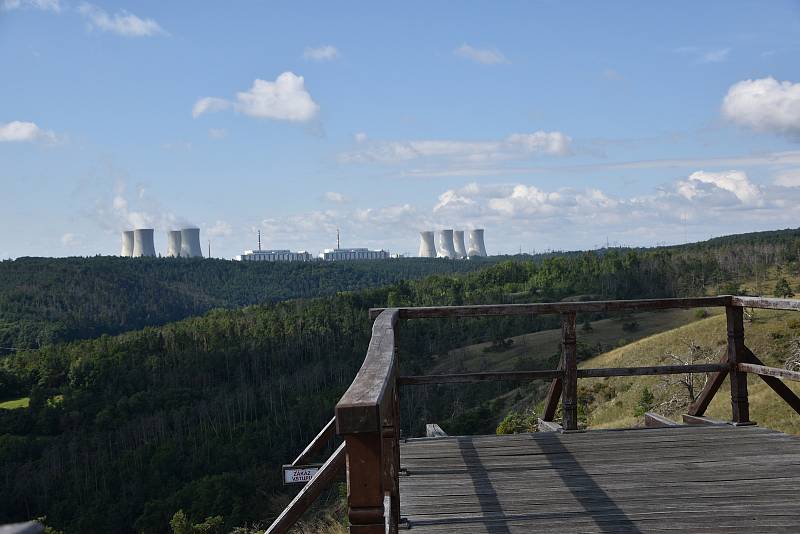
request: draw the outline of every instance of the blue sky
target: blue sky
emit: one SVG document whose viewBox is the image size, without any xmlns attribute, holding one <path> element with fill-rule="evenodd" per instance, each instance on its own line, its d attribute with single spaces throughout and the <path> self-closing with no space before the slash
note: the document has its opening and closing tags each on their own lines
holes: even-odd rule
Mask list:
<svg viewBox="0 0 800 534">
<path fill-rule="evenodd" d="M 800 226 L 800 2 L 615 2 L 404 2 L 393 5 L 277 2 L 75 2 L 64 0 L 0 0 L 0 197 L 4 199 L 0 229 L 0 257 L 116 254 L 121 230 L 138 226 L 156 227 L 156 250 L 165 250 L 167 229 L 197 224 L 215 256 L 230 257 L 254 245 L 258 228 L 265 247 L 317 250 L 334 245 L 336 228 L 342 229 L 342 246 L 367 246 L 414 254 L 420 229 L 485 227 L 489 253 L 594 247 L 609 242 L 630 245 L 673 243 L 730 233 Z"/>
</svg>

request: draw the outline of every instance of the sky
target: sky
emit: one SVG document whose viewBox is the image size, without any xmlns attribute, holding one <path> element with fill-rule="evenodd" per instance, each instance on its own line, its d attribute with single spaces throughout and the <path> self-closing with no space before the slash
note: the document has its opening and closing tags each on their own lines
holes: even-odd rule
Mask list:
<svg viewBox="0 0 800 534">
<path fill-rule="evenodd" d="M 260 229 L 263 247 L 318 251 L 335 246 L 338 228 L 342 247 L 369 247 L 416 255 L 421 230 L 484 228 L 489 254 L 597 248 L 604 245 L 648 246 L 700 240 L 719 235 L 800 226 L 800 2 L 511 2 L 212 2 L 0 0 L 0 258 L 119 254 L 122 229 L 155 227 L 156 251 L 165 253 L 167 230 L 196 225 L 213 256 L 227 258 L 256 247 Z"/>
</svg>

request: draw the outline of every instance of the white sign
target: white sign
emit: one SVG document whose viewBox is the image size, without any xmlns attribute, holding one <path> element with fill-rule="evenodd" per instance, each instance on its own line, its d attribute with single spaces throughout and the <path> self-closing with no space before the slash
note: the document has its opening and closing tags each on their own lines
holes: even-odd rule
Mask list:
<svg viewBox="0 0 800 534">
<path fill-rule="evenodd" d="M 284 484 L 304 484 L 311 480 L 311 479 L 319 470 L 319 466 L 298 466 L 294 467 L 290 466 L 284 466 L 283 469 Z"/>
</svg>

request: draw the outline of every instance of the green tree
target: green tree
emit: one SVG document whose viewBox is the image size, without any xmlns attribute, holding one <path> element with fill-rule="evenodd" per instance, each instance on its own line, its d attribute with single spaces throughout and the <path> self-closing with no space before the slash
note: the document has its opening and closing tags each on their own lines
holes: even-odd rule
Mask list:
<svg viewBox="0 0 800 534">
<path fill-rule="evenodd" d="M 635 408 L 634 415 L 637 417 L 641 417 L 647 412 L 651 411 L 655 405 L 655 398 L 652 392 L 646 387 L 642 391 L 638 402 Z"/>
<path fill-rule="evenodd" d="M 774 291 L 774 296 L 782 298 L 790 298 L 794 297 L 794 293 L 791 288 L 788 282 L 785 278 L 781 277 L 777 282 Z"/>
</svg>

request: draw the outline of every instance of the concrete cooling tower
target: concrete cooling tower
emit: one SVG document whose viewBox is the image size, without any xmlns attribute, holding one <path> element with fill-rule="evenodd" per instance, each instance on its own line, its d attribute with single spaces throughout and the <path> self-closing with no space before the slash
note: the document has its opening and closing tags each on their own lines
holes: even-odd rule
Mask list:
<svg viewBox="0 0 800 534">
<path fill-rule="evenodd" d="M 456 259 L 456 253 L 453 240 L 453 229 L 447 230 L 440 230 L 438 234 L 439 240 L 437 254 L 438 257 L 444 257 L 452 259 Z"/>
<path fill-rule="evenodd" d="M 420 240 L 419 257 L 432 258 L 436 258 L 436 251 L 434 243 L 434 232 L 430 231 L 421 231 L 420 234 Z"/>
<path fill-rule="evenodd" d="M 180 230 L 181 238 L 181 257 L 187 257 L 194 258 L 196 257 L 203 258 L 199 234 L 200 230 L 197 228 L 185 228 Z"/>
<path fill-rule="evenodd" d="M 484 257 L 487 256 L 484 240 L 484 229 L 476 229 L 474 230 L 470 230 L 468 235 L 469 243 L 468 256 L 471 257 L 480 256 Z"/>
<path fill-rule="evenodd" d="M 467 257 L 467 251 L 465 245 L 464 235 L 464 231 L 456 230 L 453 233 L 454 247 L 457 258 L 462 259 Z"/>
<path fill-rule="evenodd" d="M 167 238 L 168 236 L 168 243 L 166 257 L 180 257 L 181 253 L 181 231 L 168 231 Z"/>
<path fill-rule="evenodd" d="M 152 257 L 156 256 L 153 235 L 154 229 L 136 229 L 134 232 L 133 257 L 138 257 L 147 256 Z"/>
<path fill-rule="evenodd" d="M 122 231 L 122 247 L 120 255 L 123 257 L 129 257 L 133 256 L 134 242 L 134 231 Z"/>
</svg>

